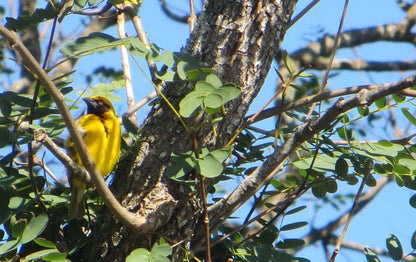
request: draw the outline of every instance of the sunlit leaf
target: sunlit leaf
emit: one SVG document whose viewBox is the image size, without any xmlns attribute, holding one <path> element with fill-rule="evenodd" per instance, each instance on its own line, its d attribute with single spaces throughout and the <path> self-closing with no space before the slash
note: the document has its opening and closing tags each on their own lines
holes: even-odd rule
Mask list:
<svg viewBox="0 0 416 262">
<path fill-rule="evenodd" d="M 364 248 L 364 253 L 366 256 L 367 262 L 380 262 L 382 261 L 378 258 L 376 253 L 371 249 L 367 247 Z"/>
<path fill-rule="evenodd" d="M 99 32 L 95 32 L 85 37 L 78 38 L 75 42 L 70 43 L 60 50 L 62 54 L 63 54 L 69 57 L 78 57 L 88 55 L 97 52 L 102 52 L 108 50 L 117 46 L 121 44 L 120 42 L 116 42 L 117 39 L 110 35 Z"/>
<path fill-rule="evenodd" d="M 409 121 L 411 123 L 415 126 L 416 126 L 416 119 L 412 113 L 410 113 L 408 108 L 402 108 L 401 110 L 404 115 Z"/>
<path fill-rule="evenodd" d="M 377 108 L 382 109 L 385 107 L 386 107 L 387 101 L 386 97 L 383 97 L 375 101 L 375 103 L 377 107 Z"/>
<path fill-rule="evenodd" d="M 43 238 L 36 238 L 35 240 L 34 238 L 34 242 L 39 245 L 43 247 L 50 248 L 56 248 L 56 245 L 51 241 L 47 240 Z"/>
<path fill-rule="evenodd" d="M 214 156 L 210 155 L 208 155 L 203 158 L 197 160 L 200 169 L 201 175 L 212 178 L 215 177 L 219 176 L 222 172 L 223 170 L 223 166 L 221 162 L 217 160 Z"/>
<path fill-rule="evenodd" d="M 222 85 L 222 83 L 220 79 L 219 79 L 217 75 L 213 74 L 209 74 L 206 78 L 206 82 L 213 86 L 213 87 L 218 88 Z"/>
<path fill-rule="evenodd" d="M 180 102 L 179 106 L 180 108 L 179 113 L 184 117 L 190 117 L 199 107 L 200 109 L 205 93 L 204 91 L 193 91 L 184 97 Z"/>
<path fill-rule="evenodd" d="M 32 240 L 42 233 L 44 229 L 45 229 L 49 219 L 47 215 L 46 214 L 42 214 L 40 215 L 32 218 L 25 228 L 22 235 L 22 242 L 23 244 L 28 242 Z"/>
<path fill-rule="evenodd" d="M 150 261 L 150 252 L 143 248 L 139 248 L 134 250 L 126 257 L 126 262 L 132 262 L 141 261 L 145 262 Z"/>
<path fill-rule="evenodd" d="M 221 107 L 223 101 L 220 95 L 209 93 L 204 99 L 204 103 L 206 107 L 211 108 L 217 108 Z"/>
</svg>

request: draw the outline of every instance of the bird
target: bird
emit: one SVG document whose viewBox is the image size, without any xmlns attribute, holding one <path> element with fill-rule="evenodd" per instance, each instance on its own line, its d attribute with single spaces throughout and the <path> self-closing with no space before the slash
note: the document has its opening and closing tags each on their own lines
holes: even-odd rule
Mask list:
<svg viewBox="0 0 416 262">
<path fill-rule="evenodd" d="M 94 96 L 86 98 L 82 98 L 87 105 L 87 113 L 77 119 L 78 126 L 80 130 L 87 148 L 95 164 L 101 175 L 105 176 L 113 170 L 118 160 L 120 154 L 121 134 L 121 127 L 112 104 L 109 99 L 103 96 Z M 71 219 L 75 218 L 81 220 L 84 215 L 84 195 L 87 185 L 76 177 L 72 177 L 69 173 L 71 188 L 71 193 L 68 217 Z M 70 137 L 67 140 L 67 151 L 69 156 L 79 165 L 83 166 L 80 156 L 76 150 L 73 142 Z"/>
</svg>

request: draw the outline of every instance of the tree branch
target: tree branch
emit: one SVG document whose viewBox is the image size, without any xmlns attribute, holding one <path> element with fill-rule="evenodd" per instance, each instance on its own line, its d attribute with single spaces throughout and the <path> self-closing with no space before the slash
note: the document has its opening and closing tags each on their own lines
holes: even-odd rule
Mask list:
<svg viewBox="0 0 416 262">
<path fill-rule="evenodd" d="M 178 15 L 171 11 L 171 9 L 169 8 L 167 3 L 166 0 L 159 0 L 160 5 L 162 10 L 167 16 L 173 20 L 178 21 L 176 22 L 186 23 L 188 22 L 189 16 L 187 15 L 182 16 Z"/>
<path fill-rule="evenodd" d="M 210 219 L 214 223 L 222 217 L 228 217 L 245 202 L 271 177 L 275 176 L 288 157 L 290 153 L 303 143 L 325 128 L 337 118 L 341 114 L 349 110 L 358 106 L 368 105 L 381 98 L 413 86 L 416 84 L 416 74 L 412 75 L 399 81 L 388 84 L 379 85 L 378 88 L 369 90 L 363 88 L 356 96 L 345 99 L 340 99 L 332 106 L 328 108 L 327 112 L 320 117 L 312 120 L 298 127 L 290 137 L 286 140 L 284 144 L 271 155 L 249 176 L 245 178 L 243 182 L 227 197 L 222 198 L 209 208 Z"/>
<path fill-rule="evenodd" d="M 396 24 L 389 24 L 360 29 L 347 30 L 341 34 L 341 40 L 338 49 L 355 47 L 360 45 L 378 42 L 380 41 L 401 42 L 412 44 L 416 44 L 416 33 L 408 32 L 401 22 Z M 306 67 L 310 67 L 322 70 L 327 68 L 329 62 L 328 58 L 334 45 L 335 37 L 331 35 L 325 35 L 316 41 L 290 54 L 291 59 L 298 64 L 299 68 Z M 334 62 L 333 69 L 364 70 L 384 71 L 391 70 L 413 69 L 415 65 L 411 62 L 402 61 L 400 62 L 387 62 L 386 65 L 381 65 L 384 63 L 372 61 L 363 61 L 358 59 L 356 60 L 335 60 Z M 277 55 L 275 59 L 280 60 L 280 55 Z"/>
<path fill-rule="evenodd" d="M 63 163 L 70 173 L 73 174 L 79 178 L 84 182 L 90 186 L 92 182 L 91 177 L 85 169 L 81 166 L 75 162 L 55 144 L 49 137 L 43 129 L 33 130 L 34 135 L 34 139 L 45 146 L 61 163 Z"/>
</svg>

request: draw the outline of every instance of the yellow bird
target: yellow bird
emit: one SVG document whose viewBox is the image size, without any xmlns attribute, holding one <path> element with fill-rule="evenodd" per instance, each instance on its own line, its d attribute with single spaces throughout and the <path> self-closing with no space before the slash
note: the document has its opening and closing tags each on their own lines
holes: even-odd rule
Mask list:
<svg viewBox="0 0 416 262">
<path fill-rule="evenodd" d="M 105 176 L 112 171 L 118 160 L 120 153 L 121 130 L 120 123 L 117 118 L 115 111 L 110 101 L 106 98 L 102 96 L 93 96 L 90 98 L 84 98 L 88 108 L 87 113 L 78 119 L 78 123 L 86 146 L 96 166 L 102 175 Z M 71 184 L 72 190 L 69 211 L 69 218 L 73 218 L 82 219 L 84 212 L 84 193 L 87 187 L 83 182 L 76 178 L 72 178 Z M 69 156 L 78 164 L 83 165 L 80 157 L 76 150 L 73 142 L 69 138 L 67 142 L 68 152 Z"/>
</svg>

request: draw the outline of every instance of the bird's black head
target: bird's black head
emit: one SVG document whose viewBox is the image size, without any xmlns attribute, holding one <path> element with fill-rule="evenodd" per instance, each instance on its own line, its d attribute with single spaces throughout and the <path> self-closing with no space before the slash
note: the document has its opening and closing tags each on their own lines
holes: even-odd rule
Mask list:
<svg viewBox="0 0 416 262">
<path fill-rule="evenodd" d="M 94 96 L 90 98 L 83 98 L 83 99 L 87 105 L 88 108 L 87 111 L 88 114 L 94 114 L 99 116 L 102 115 L 111 109 L 112 109 L 112 107 L 108 99 L 98 96 Z"/>
</svg>

